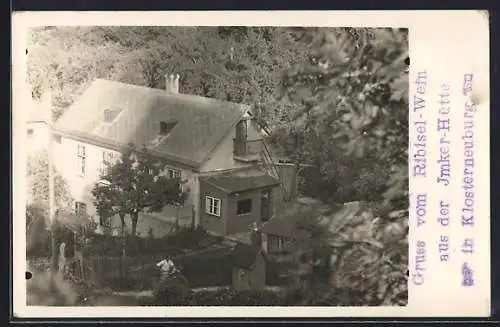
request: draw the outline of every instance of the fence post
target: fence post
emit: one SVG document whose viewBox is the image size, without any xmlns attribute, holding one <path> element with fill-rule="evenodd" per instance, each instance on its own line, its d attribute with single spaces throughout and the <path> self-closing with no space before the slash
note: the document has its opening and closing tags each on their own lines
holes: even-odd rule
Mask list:
<svg viewBox="0 0 500 327">
<path fill-rule="evenodd" d="M 196 226 L 195 227 L 196 221 L 196 211 L 194 203 L 192 206 L 192 210 L 191 225 L 191 229 L 194 230 Z"/>
</svg>

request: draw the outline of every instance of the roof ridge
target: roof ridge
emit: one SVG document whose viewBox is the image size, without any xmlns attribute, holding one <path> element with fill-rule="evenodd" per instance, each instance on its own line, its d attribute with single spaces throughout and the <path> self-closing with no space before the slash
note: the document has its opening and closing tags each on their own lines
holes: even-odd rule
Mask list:
<svg viewBox="0 0 500 327">
<path fill-rule="evenodd" d="M 129 87 L 132 87 L 155 92 L 162 96 L 174 98 L 195 99 L 203 100 L 208 102 L 219 103 L 224 103 L 228 105 L 232 105 L 241 108 L 249 109 L 252 107 L 247 104 L 218 99 L 199 95 L 195 94 L 183 93 L 169 93 L 162 89 L 141 85 L 128 83 L 112 80 L 100 78 L 96 78 L 92 84 L 98 81 L 117 84 Z"/>
</svg>

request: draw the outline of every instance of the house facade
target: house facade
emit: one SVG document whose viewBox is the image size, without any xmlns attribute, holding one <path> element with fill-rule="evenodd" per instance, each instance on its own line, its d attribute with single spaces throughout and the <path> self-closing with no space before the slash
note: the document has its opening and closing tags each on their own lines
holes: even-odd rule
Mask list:
<svg viewBox="0 0 500 327">
<path fill-rule="evenodd" d="M 33 155 L 39 152 L 47 149 L 49 142 L 49 126 L 51 110 L 50 101 L 51 96 L 49 92 L 45 92 L 39 101 L 31 100 L 26 117 L 26 139 L 25 148 L 28 154 Z"/>
<path fill-rule="evenodd" d="M 224 235 L 230 235 L 248 232 L 248 227 L 256 223 L 261 224 L 269 220 L 274 216 L 273 198 L 280 181 L 268 175 L 261 174 L 257 169 L 253 170 L 247 170 L 200 177 L 200 190 L 202 205 L 204 210 L 201 211 L 201 223 L 204 228 L 208 230 L 215 231 L 219 234 Z M 225 217 L 231 217 L 231 219 L 225 219 Z"/>
<path fill-rule="evenodd" d="M 92 82 L 82 96 L 70 106 L 53 126 L 52 132 L 54 161 L 55 167 L 68 182 L 71 194 L 75 201 L 75 210 L 91 216 L 97 216 L 91 191 L 106 169 L 107 164 L 119 161 L 121 149 L 131 143 L 138 148 L 146 147 L 151 155 L 165 162 L 168 168 L 165 173 L 172 177 L 180 177 L 189 191 L 189 197 L 182 208 L 167 206 L 159 213 L 141 214 L 139 221 L 140 229 L 144 231 L 152 228 L 156 231 L 169 229 L 158 228 L 157 223 L 173 224 L 179 221 L 181 225 L 201 225 L 211 232 L 224 235 L 239 231 L 246 222 L 262 221 L 272 214 L 272 209 L 266 209 L 265 197 L 272 197 L 273 190 L 279 186 L 279 178 L 262 136 L 252 122 L 252 114 L 248 106 L 191 95 L 178 93 L 178 77 L 167 76 L 166 89 L 162 90 L 99 79 Z M 225 183 L 238 183 L 245 180 L 244 188 L 238 187 L 225 190 Z M 113 225 L 119 226 L 119 219 L 114 216 Z M 251 180 L 259 181 L 259 186 L 252 185 Z M 238 198 L 246 198 L 247 202 L 241 202 Z"/>
</svg>

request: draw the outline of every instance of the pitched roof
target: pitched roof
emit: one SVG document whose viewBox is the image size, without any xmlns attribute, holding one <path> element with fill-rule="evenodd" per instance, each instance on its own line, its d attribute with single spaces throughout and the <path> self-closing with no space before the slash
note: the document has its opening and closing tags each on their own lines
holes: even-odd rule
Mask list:
<svg viewBox="0 0 500 327">
<path fill-rule="evenodd" d="M 240 119 L 249 108 L 249 106 L 192 95 L 169 93 L 163 90 L 99 79 L 93 82 L 79 99 L 72 104 L 55 125 L 55 130 L 63 133 L 68 132 L 72 135 L 79 134 L 86 137 L 107 141 L 111 144 L 125 145 L 132 143 L 139 147 L 145 145 L 154 153 L 177 159 L 181 162 L 195 166 L 199 166 L 215 148 L 223 138 Z M 167 136 L 159 137 L 160 122 L 173 122 L 177 122 Z M 110 123 L 105 120 L 105 116 L 110 117 L 109 110 L 117 113 Z"/>
<path fill-rule="evenodd" d="M 261 249 L 256 246 L 248 244 L 240 243 L 234 249 L 230 256 L 230 260 L 233 266 L 239 268 L 243 269 L 247 269 L 251 267 L 255 262 L 259 253 L 261 253 Z"/>
<path fill-rule="evenodd" d="M 265 234 L 303 240 L 309 238 L 310 235 L 308 231 L 302 228 L 300 223 L 307 217 L 317 216 L 324 209 L 324 205 L 319 201 L 308 198 L 299 198 L 293 203 L 287 203 L 285 210 L 262 225 L 261 230 Z"/>
<path fill-rule="evenodd" d="M 293 215 L 283 215 L 275 217 L 271 219 L 267 222 L 262 225 L 261 230 L 264 233 L 270 235 L 279 236 L 287 238 L 300 239 L 305 239 L 309 238 L 309 232 L 301 228 L 299 224 L 300 218 L 307 214 L 312 214 L 316 211 L 311 210 L 309 211 L 297 213 Z"/>
<path fill-rule="evenodd" d="M 239 173 L 222 174 L 211 176 L 201 177 L 201 179 L 218 188 L 228 193 L 232 193 L 245 191 L 280 185 L 280 181 L 269 175 L 261 172 L 258 175 L 244 176 L 237 174 Z"/>
</svg>

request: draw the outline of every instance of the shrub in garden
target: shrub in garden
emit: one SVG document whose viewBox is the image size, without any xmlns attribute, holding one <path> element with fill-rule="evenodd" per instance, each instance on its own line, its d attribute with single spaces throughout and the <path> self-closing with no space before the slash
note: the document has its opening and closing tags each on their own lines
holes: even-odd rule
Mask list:
<svg viewBox="0 0 500 327">
<path fill-rule="evenodd" d="M 158 283 L 154 291 L 153 296 L 152 303 L 143 303 L 146 304 L 161 306 L 180 306 L 191 305 L 192 299 L 192 293 L 188 287 L 187 280 L 181 276 L 175 276 L 177 277 L 163 279 Z"/>
<path fill-rule="evenodd" d="M 266 263 L 266 284 L 270 286 L 274 286 L 281 285 L 282 283 L 277 272 L 277 265 L 271 262 Z"/>
<path fill-rule="evenodd" d="M 176 234 L 167 236 L 160 238 L 142 237 L 127 237 L 125 243 L 125 251 L 127 256 L 162 255 L 168 252 L 171 255 L 179 252 L 184 249 L 198 249 L 203 248 L 209 245 L 221 243 L 223 238 L 210 235 L 202 228 L 196 228 L 184 227 Z M 85 250 L 87 254 L 107 256 L 122 256 L 123 241 L 120 237 L 109 235 L 94 234 L 89 236 L 90 241 Z"/>
<path fill-rule="evenodd" d="M 190 282 L 190 287 L 221 286 L 229 286 L 232 279 L 232 267 L 225 250 L 218 250 L 211 253 L 204 253 L 200 255 L 195 255 L 183 258 L 177 261 L 182 268 L 182 273 Z"/>
<path fill-rule="evenodd" d="M 225 288 L 220 290 L 212 291 L 204 291 L 196 292 L 193 296 L 193 302 L 198 306 L 228 306 L 231 299 L 237 291 L 233 290 L 235 289 Z"/>
<path fill-rule="evenodd" d="M 278 293 L 270 291 L 242 291 L 234 294 L 227 305 L 232 306 L 279 306 L 284 304 L 284 298 Z"/>
<path fill-rule="evenodd" d="M 128 277 L 115 277 L 111 278 L 105 278 L 100 284 L 111 289 L 115 291 L 123 291 L 142 290 L 151 289 L 154 285 L 154 281 L 148 278 Z"/>
<path fill-rule="evenodd" d="M 272 291 L 262 290 L 264 291 L 240 291 L 230 288 L 225 288 L 215 291 L 206 291 L 196 292 L 193 296 L 195 305 L 200 306 L 277 306 L 284 305 L 285 299 L 283 295 Z"/>
</svg>

